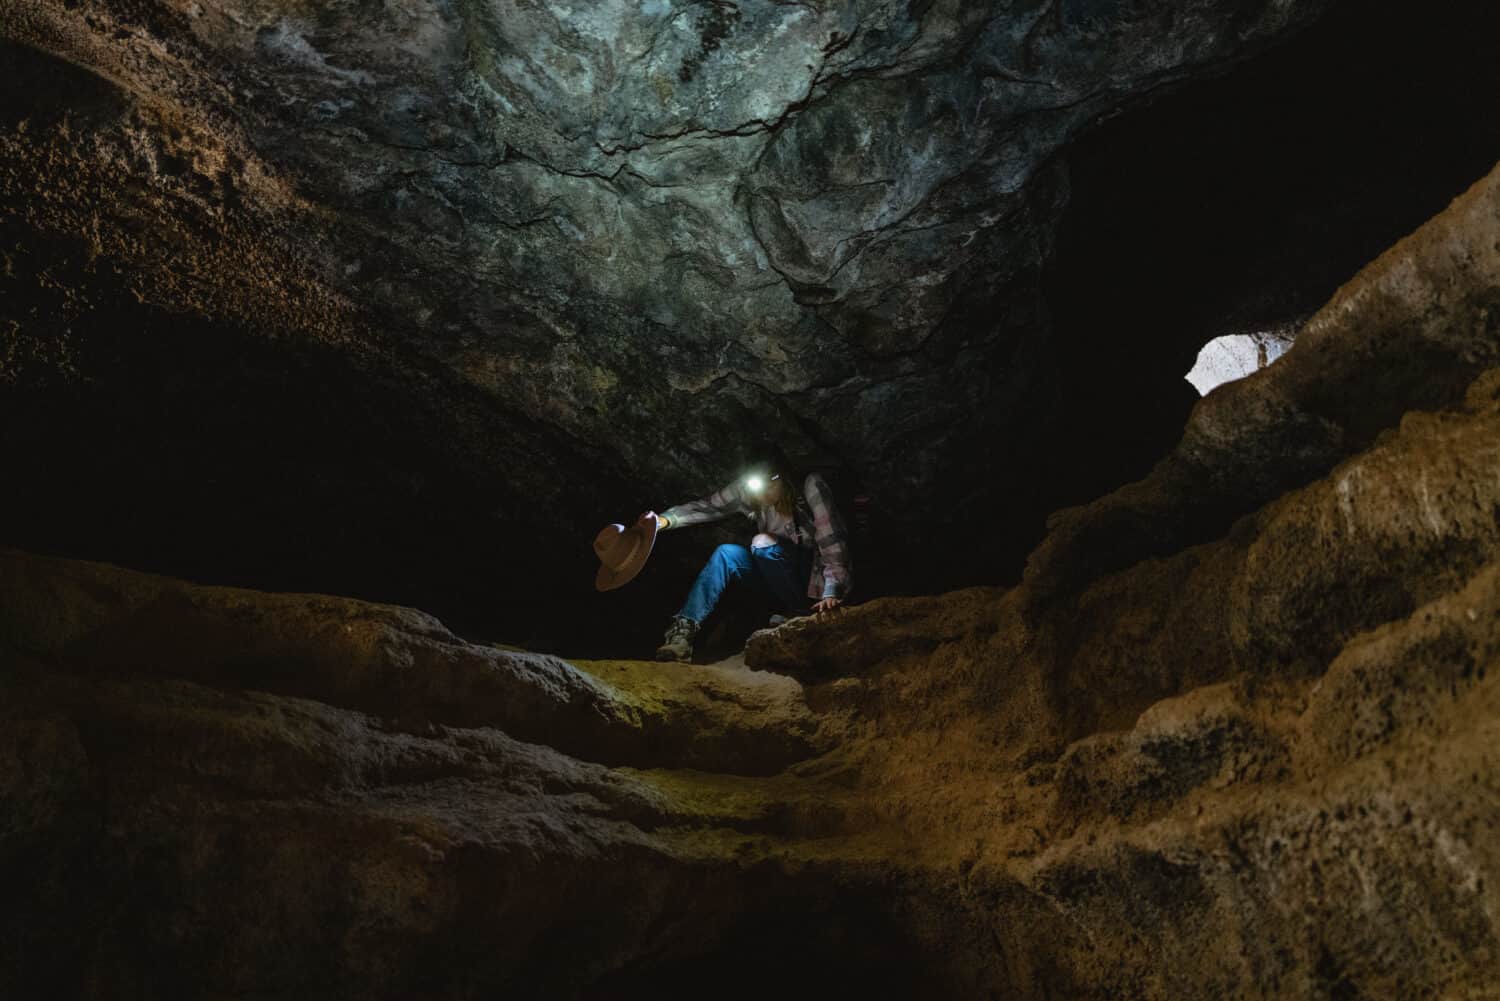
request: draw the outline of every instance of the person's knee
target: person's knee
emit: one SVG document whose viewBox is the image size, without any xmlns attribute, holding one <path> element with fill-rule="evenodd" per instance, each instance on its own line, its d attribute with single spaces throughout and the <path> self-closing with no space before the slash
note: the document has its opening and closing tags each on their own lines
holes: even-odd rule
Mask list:
<svg viewBox="0 0 1500 1001">
<path fill-rule="evenodd" d="M 717 547 L 711 557 L 711 564 L 719 568 L 726 578 L 738 580 L 745 577 L 753 568 L 753 560 L 749 550 L 743 546 L 731 544 L 724 544 Z"/>
<path fill-rule="evenodd" d="M 741 568 L 749 565 L 750 553 L 745 547 L 733 544 L 721 544 L 714 551 L 712 559 L 725 566 L 732 568 Z"/>
</svg>

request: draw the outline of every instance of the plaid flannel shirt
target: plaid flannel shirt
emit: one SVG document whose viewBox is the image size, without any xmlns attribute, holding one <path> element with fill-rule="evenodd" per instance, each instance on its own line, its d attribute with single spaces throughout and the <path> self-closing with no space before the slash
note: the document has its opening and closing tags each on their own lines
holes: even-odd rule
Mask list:
<svg viewBox="0 0 1500 1001">
<path fill-rule="evenodd" d="M 832 492 L 821 475 L 814 473 L 806 477 L 801 497 L 797 498 L 794 517 L 789 518 L 770 506 L 756 504 L 747 494 L 739 481 L 733 482 L 704 499 L 675 506 L 663 512 L 667 530 L 721 520 L 737 514 L 749 517 L 755 524 L 757 532 L 766 533 L 813 551 L 812 569 L 808 587 L 808 598 L 845 598 L 852 589 L 851 563 L 847 531 L 834 503 Z"/>
</svg>

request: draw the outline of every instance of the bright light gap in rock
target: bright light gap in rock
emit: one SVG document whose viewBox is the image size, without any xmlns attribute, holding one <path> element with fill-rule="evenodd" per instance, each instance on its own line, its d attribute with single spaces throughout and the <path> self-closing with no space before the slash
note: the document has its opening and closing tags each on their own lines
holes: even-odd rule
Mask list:
<svg viewBox="0 0 1500 1001">
<path fill-rule="evenodd" d="M 1273 363 L 1289 349 L 1291 341 L 1281 336 L 1269 333 L 1227 335 L 1215 338 L 1207 343 L 1199 352 L 1195 365 L 1185 376 L 1202 397 L 1220 385 L 1243 378 Z"/>
</svg>

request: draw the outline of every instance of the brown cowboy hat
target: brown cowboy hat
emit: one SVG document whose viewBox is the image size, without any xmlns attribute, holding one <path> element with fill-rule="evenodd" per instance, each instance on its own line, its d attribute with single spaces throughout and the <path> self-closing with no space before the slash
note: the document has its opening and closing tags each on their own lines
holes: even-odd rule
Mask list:
<svg viewBox="0 0 1500 1001">
<path fill-rule="evenodd" d="M 657 520 L 651 517 L 628 528 L 620 524 L 609 525 L 600 530 L 593 543 L 594 550 L 601 562 L 596 578 L 596 590 L 603 591 L 616 589 L 633 579 L 645 564 L 651 552 L 657 532 Z"/>
</svg>

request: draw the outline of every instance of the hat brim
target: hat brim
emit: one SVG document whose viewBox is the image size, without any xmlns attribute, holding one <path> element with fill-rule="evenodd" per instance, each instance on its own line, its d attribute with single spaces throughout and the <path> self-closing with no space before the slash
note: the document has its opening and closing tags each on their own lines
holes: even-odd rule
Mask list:
<svg viewBox="0 0 1500 1001">
<path fill-rule="evenodd" d="M 638 547 L 636 554 L 622 567 L 617 570 L 601 564 L 596 576 L 595 586 L 598 591 L 609 591 L 620 587 L 634 579 L 649 559 L 657 533 L 657 521 L 653 519 L 643 527 L 639 522 L 626 531 L 644 534 L 643 546 Z"/>
</svg>

